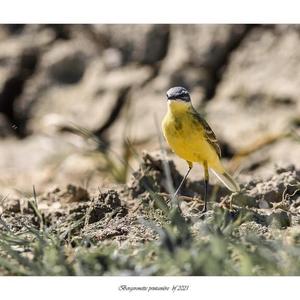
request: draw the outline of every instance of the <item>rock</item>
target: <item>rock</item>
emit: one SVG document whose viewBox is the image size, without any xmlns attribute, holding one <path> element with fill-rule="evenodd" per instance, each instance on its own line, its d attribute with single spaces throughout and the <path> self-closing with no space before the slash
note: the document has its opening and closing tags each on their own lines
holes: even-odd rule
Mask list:
<svg viewBox="0 0 300 300">
<path fill-rule="evenodd" d="M 257 197 L 265 201 L 270 205 L 272 203 L 281 202 L 286 199 L 290 201 L 297 198 L 297 186 L 299 183 L 299 179 L 297 176 L 295 171 L 288 171 L 275 175 L 267 180 L 266 181 L 258 182 L 255 187 L 246 192 L 253 197 Z"/>
<path fill-rule="evenodd" d="M 248 149 L 260 141 L 267 140 L 272 137 L 287 133 L 291 128 L 291 121 L 299 115 L 300 109 L 299 87 L 300 81 L 299 71 L 300 63 L 300 54 L 293 50 L 300 47 L 299 34 L 299 29 L 296 25 L 288 27 L 279 25 L 273 28 L 263 27 L 256 27 L 246 36 L 237 51 L 233 52 L 213 100 L 208 103 L 207 108 L 208 118 L 219 139 L 231 145 L 236 152 Z M 282 137 L 253 154 L 253 164 L 263 157 L 264 161 L 255 170 L 257 174 L 261 168 L 266 169 L 272 165 L 267 162 L 273 162 L 293 164 L 299 167 L 299 143 L 291 139 L 287 140 Z M 291 155 L 283 155 L 287 148 L 292 151 Z M 269 174 L 262 173 L 265 177 Z"/>
<path fill-rule="evenodd" d="M 99 70 L 99 63 L 96 62 L 97 50 L 94 44 L 87 39 L 79 37 L 77 39 L 66 41 L 61 41 L 55 42 L 52 46 L 41 52 L 40 62 L 35 72 L 27 81 L 21 96 L 18 100 L 18 111 L 23 112 L 26 123 L 26 133 L 35 133 L 39 131 L 40 125 L 40 121 L 48 114 L 58 113 L 64 117 L 66 122 L 74 121 L 68 116 L 76 113 L 76 104 L 82 107 L 82 101 L 93 99 L 97 87 L 94 81 L 89 79 L 83 83 L 86 73 L 88 72 L 90 63 L 93 61 L 93 70 L 96 77 Z M 100 63 L 100 67 L 101 73 L 104 65 Z M 89 85 L 88 89 L 85 85 Z"/>
<path fill-rule="evenodd" d="M 27 103 L 27 107 L 31 107 L 30 112 L 31 117 L 27 125 L 28 131 L 33 133 L 44 132 L 49 132 L 45 122 L 49 115 L 56 115 L 61 117 L 70 126 L 74 124 L 92 131 L 97 131 L 104 126 L 108 127 L 116 120 L 122 119 L 122 124 L 127 121 L 118 115 L 130 100 L 126 94 L 123 98 L 124 90 L 131 88 L 137 88 L 152 76 L 152 69 L 148 67 L 140 67 L 130 66 L 119 69 L 113 69 L 109 72 L 105 74 L 105 67 L 100 59 L 93 54 L 85 53 L 86 57 L 92 56 L 92 58 L 86 58 L 86 65 L 84 75 L 79 82 L 68 85 L 68 89 L 63 85 L 51 84 L 45 74 L 49 69 L 48 65 L 49 59 L 43 59 L 44 72 L 41 68 L 40 72 L 41 79 L 45 75 L 45 80 L 37 79 L 29 82 L 23 96 L 23 103 Z M 115 136 L 111 139 L 115 142 Z M 68 44 L 68 48 L 73 46 Z M 120 135 L 117 140 L 120 141 Z M 68 50 L 73 52 L 76 50 Z"/>
<path fill-rule="evenodd" d="M 257 207 L 258 205 L 257 200 L 253 197 L 250 196 L 246 194 L 241 193 L 239 194 L 233 194 L 231 198 L 232 198 L 232 204 L 242 207 Z M 226 197 L 230 198 L 229 196 Z"/>
<path fill-rule="evenodd" d="M 298 186 L 299 186 L 300 179 L 293 165 L 286 168 L 277 168 L 277 174 L 263 180 L 253 179 L 244 185 L 240 193 L 235 193 L 229 196 L 228 195 L 221 200 L 225 203 L 229 203 L 231 198 L 232 204 L 242 207 L 257 208 L 263 209 L 278 208 L 289 210 L 290 208 L 299 196 Z"/>
<path fill-rule="evenodd" d="M 176 25 L 172 25 L 169 48 L 167 55 L 163 62 L 160 72 L 160 76 L 167 76 L 170 81 L 165 83 L 169 86 L 182 85 L 190 89 L 194 89 L 197 85 L 203 88 L 203 97 L 208 95 L 215 73 L 221 66 L 233 46 L 244 34 L 247 29 L 244 25 L 239 26 L 231 25 L 211 25 L 207 26 L 199 25 L 188 25 L 184 26 Z"/>
<path fill-rule="evenodd" d="M 134 61 L 141 64 L 154 64 L 160 61 L 166 54 L 168 47 L 170 25 L 160 24 L 162 25 L 145 24 L 140 26 L 132 25 L 93 25 L 94 30 L 98 36 L 102 36 L 102 41 L 104 38 L 106 44 L 119 50 L 122 54 L 122 60 L 123 64 Z"/>
<path fill-rule="evenodd" d="M 280 209 L 277 209 L 271 213 L 267 218 L 267 222 L 272 225 L 279 228 L 286 228 L 290 226 L 291 224 L 291 217 L 289 213 L 285 211 Z"/>
</svg>

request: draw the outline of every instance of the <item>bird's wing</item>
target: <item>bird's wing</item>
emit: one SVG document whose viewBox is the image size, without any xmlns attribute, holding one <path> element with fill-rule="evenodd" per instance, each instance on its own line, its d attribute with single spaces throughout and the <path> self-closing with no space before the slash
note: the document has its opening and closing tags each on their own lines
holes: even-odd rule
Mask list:
<svg viewBox="0 0 300 300">
<path fill-rule="evenodd" d="M 205 137 L 207 141 L 215 150 L 219 158 L 221 158 L 221 150 L 216 137 L 213 131 L 209 125 L 205 120 L 197 111 L 193 111 L 192 113 L 193 117 L 197 119 L 198 123 L 199 121 L 204 129 L 204 131 Z"/>
</svg>

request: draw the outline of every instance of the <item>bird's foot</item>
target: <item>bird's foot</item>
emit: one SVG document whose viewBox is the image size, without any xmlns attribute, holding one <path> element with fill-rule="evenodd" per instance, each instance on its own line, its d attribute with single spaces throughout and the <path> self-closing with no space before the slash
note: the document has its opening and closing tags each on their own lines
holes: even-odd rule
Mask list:
<svg viewBox="0 0 300 300">
<path fill-rule="evenodd" d="M 207 203 L 208 205 L 207 201 L 204 201 L 203 209 L 202 209 L 201 213 L 206 213 L 208 209 L 208 208 L 207 205 L 208 207 Z"/>
<path fill-rule="evenodd" d="M 208 212 L 208 210 L 206 206 L 204 206 L 202 210 L 200 212 L 200 218 L 203 219 L 205 218 Z"/>
<path fill-rule="evenodd" d="M 206 213 L 207 211 L 207 207 L 205 207 L 199 212 L 202 214 Z"/>
</svg>

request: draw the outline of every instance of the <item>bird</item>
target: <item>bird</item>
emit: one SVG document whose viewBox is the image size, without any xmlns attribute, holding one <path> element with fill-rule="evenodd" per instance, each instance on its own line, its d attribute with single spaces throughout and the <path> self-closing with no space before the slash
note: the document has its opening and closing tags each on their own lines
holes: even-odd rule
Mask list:
<svg viewBox="0 0 300 300">
<path fill-rule="evenodd" d="M 186 161 L 188 165 L 188 170 L 180 183 L 173 196 L 175 198 L 186 180 L 195 163 L 202 165 L 204 169 L 204 180 L 205 184 L 203 213 L 207 211 L 207 203 L 209 176 L 209 170 L 232 192 L 240 192 L 239 184 L 227 173 L 221 162 L 221 150 L 215 134 L 209 125 L 199 112 L 196 111 L 192 104 L 190 95 L 185 87 L 171 87 L 166 93 L 168 106 L 167 112 L 162 121 L 162 133 L 168 145 L 175 154 Z"/>
</svg>

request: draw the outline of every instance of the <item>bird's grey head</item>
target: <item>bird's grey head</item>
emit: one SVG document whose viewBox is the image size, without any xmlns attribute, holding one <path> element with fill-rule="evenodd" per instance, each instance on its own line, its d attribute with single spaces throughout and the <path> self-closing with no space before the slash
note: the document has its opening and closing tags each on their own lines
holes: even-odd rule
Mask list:
<svg viewBox="0 0 300 300">
<path fill-rule="evenodd" d="M 186 102 L 190 102 L 191 101 L 189 93 L 184 87 L 173 87 L 169 89 L 166 94 L 168 100 L 181 100 Z"/>
</svg>

